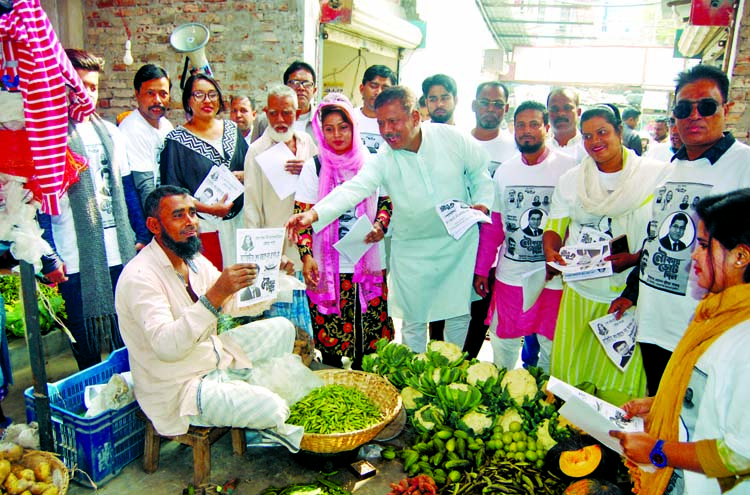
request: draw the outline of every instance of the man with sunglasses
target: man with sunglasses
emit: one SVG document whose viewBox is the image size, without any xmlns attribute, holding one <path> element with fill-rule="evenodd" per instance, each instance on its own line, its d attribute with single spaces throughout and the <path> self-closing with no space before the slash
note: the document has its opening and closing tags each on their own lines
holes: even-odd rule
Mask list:
<svg viewBox="0 0 750 495">
<path fill-rule="evenodd" d="M 655 395 L 666 364 L 688 324 L 703 293 L 695 293 L 690 255 L 695 245 L 695 234 L 697 219 L 694 207 L 695 199 L 690 203 L 684 201 L 662 202 L 661 197 L 699 198 L 750 186 L 750 147 L 735 140 L 731 133 L 724 131 L 726 115 L 732 103 L 728 101 L 729 79 L 720 69 L 706 65 L 698 65 L 678 74 L 672 116 L 683 144 L 671 160 L 675 167 L 665 183 L 659 186 L 654 196 L 652 221 L 658 228 L 658 236 L 645 241 L 643 251 L 651 253 L 641 263 L 642 270 L 631 272 L 626 290 L 611 304 L 610 311 L 620 313 L 634 304 L 638 304 L 638 340 L 643 356 L 649 394 Z M 678 218 L 688 219 L 683 240 L 688 248 L 678 252 L 671 252 L 660 245 L 659 237 L 666 235 L 671 225 L 670 221 L 679 211 L 684 215 Z"/>
<path fill-rule="evenodd" d="M 475 114 L 475 126 L 470 133 L 477 141 L 490 155 L 490 163 L 489 172 L 492 177 L 502 163 L 506 162 L 518 153 L 514 139 L 510 132 L 501 128 L 504 117 L 509 108 L 509 90 L 504 84 L 498 81 L 487 81 L 479 84 L 476 91 L 475 99 L 472 103 L 472 109 Z M 489 273 L 489 280 L 487 284 L 487 293 L 479 300 L 471 303 L 471 318 L 465 344 L 463 349 L 473 358 L 477 357 L 487 335 L 488 326 L 485 322 L 491 301 L 495 270 L 491 269 Z"/>
<path fill-rule="evenodd" d="M 297 116 L 294 125 L 294 130 L 303 131 L 310 135 L 315 142 L 315 137 L 312 128 L 311 118 L 314 114 L 315 107 L 313 103 L 313 98 L 317 92 L 316 77 L 315 71 L 311 65 L 302 61 L 296 60 L 288 66 L 283 75 L 283 84 L 294 90 L 297 96 Z M 268 125 L 268 121 L 265 115 L 261 114 L 256 121 L 251 137 L 251 142 L 255 142 L 256 139 L 262 135 Z"/>
</svg>

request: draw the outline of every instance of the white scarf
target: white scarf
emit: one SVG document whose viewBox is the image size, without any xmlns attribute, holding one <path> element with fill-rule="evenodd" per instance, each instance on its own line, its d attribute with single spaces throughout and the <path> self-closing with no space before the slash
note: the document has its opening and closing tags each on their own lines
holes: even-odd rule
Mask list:
<svg viewBox="0 0 750 495">
<path fill-rule="evenodd" d="M 576 207 L 588 213 L 611 217 L 619 217 L 635 210 L 643 204 L 653 193 L 657 185 L 661 183 L 671 171 L 673 165 L 662 162 L 641 157 L 623 147 L 623 166 L 618 186 L 614 191 L 607 190 L 599 176 L 600 172 L 594 160 L 589 156 L 585 157 L 580 166 L 577 181 L 577 196 Z"/>
</svg>

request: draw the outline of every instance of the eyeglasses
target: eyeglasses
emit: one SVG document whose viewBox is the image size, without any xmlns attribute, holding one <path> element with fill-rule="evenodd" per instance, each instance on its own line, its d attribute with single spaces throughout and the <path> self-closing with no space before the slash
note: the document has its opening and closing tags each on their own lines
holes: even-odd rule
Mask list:
<svg viewBox="0 0 750 495">
<path fill-rule="evenodd" d="M 695 101 L 687 100 L 681 100 L 673 107 L 672 112 L 676 119 L 684 119 L 689 117 L 692 113 L 693 107 L 695 106 L 700 116 L 705 117 L 709 117 L 715 115 L 721 105 L 719 102 L 711 98 L 706 98 Z"/>
<path fill-rule="evenodd" d="M 498 110 L 505 108 L 506 104 L 503 100 L 494 100 L 480 99 L 476 101 L 480 107 L 485 108 L 493 107 Z"/>
<path fill-rule="evenodd" d="M 219 93 L 216 91 L 211 91 L 207 92 L 201 91 L 192 91 L 192 97 L 197 101 L 201 102 L 207 99 L 210 101 L 216 101 L 219 97 Z"/>
<path fill-rule="evenodd" d="M 298 80 L 292 79 L 287 81 L 287 86 L 294 87 L 302 87 L 306 89 L 310 89 L 314 86 L 314 82 L 306 80 Z"/>
</svg>

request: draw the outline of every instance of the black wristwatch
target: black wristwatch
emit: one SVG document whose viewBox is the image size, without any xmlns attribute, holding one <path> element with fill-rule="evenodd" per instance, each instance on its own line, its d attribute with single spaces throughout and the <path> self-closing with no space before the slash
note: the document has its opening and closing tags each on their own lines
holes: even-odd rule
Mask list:
<svg viewBox="0 0 750 495">
<path fill-rule="evenodd" d="M 659 468 L 664 468 L 667 464 L 667 457 L 662 450 L 664 445 L 665 441 L 660 439 L 656 443 L 652 449 L 649 456 L 652 464 Z"/>
</svg>

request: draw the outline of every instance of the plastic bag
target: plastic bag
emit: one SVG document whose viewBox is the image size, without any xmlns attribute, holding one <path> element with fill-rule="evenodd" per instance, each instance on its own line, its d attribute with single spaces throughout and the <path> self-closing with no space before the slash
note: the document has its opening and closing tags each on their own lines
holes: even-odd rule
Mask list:
<svg viewBox="0 0 750 495">
<path fill-rule="evenodd" d="M 248 382 L 254 385 L 266 387 L 284 399 L 290 407 L 301 399 L 314 389 L 324 385 L 323 380 L 303 364 L 299 356 L 295 354 L 288 354 L 272 358 L 254 363 L 251 375 Z"/>
<path fill-rule="evenodd" d="M 125 372 L 121 374 L 114 374 L 107 384 L 103 384 L 87 386 L 84 392 L 84 403 L 87 408 L 85 416 L 88 418 L 96 416 L 110 409 L 120 409 L 135 400 L 133 388 L 132 376 L 130 372 Z"/>
</svg>

